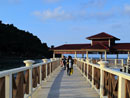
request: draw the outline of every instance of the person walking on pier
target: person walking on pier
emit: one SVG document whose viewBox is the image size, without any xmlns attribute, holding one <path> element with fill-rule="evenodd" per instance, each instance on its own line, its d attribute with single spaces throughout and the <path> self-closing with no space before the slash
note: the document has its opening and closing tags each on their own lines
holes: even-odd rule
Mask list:
<svg viewBox="0 0 130 98">
<path fill-rule="evenodd" d="M 67 73 L 69 76 L 72 75 L 73 71 L 73 65 L 74 61 L 71 56 L 69 56 L 67 62 Z"/>
<path fill-rule="evenodd" d="M 64 55 L 62 59 L 64 70 L 66 70 L 66 57 Z"/>
</svg>

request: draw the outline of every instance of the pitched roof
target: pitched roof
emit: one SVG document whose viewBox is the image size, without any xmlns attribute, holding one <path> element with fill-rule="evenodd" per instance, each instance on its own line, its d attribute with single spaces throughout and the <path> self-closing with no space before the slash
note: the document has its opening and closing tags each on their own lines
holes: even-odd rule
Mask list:
<svg viewBox="0 0 130 98">
<path fill-rule="evenodd" d="M 61 50 L 59 49 L 64 50 L 69 50 L 78 49 L 82 49 L 84 47 L 86 48 L 92 45 L 90 44 L 66 44 L 53 48 L 53 50 Z"/>
<path fill-rule="evenodd" d="M 106 46 L 102 44 L 98 43 L 99 44 L 93 45 L 87 48 L 88 49 L 93 49 L 91 50 L 95 49 L 93 50 L 97 49 L 101 49 L 108 50 L 110 49 Z"/>
<path fill-rule="evenodd" d="M 104 32 L 102 32 L 100 33 L 89 37 L 85 38 L 90 40 L 94 39 L 111 39 L 120 40 L 120 39 L 108 34 Z"/>
<path fill-rule="evenodd" d="M 117 43 L 111 48 L 115 49 L 119 50 L 117 49 L 124 50 L 130 50 L 130 43 Z"/>
</svg>

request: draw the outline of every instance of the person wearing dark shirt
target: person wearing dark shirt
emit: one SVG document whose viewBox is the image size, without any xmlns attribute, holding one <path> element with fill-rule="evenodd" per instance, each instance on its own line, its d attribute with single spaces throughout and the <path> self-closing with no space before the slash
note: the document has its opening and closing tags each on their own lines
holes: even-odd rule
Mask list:
<svg viewBox="0 0 130 98">
<path fill-rule="evenodd" d="M 64 68 L 65 71 L 66 69 L 66 58 L 67 57 L 63 56 L 62 60 Z"/>
<path fill-rule="evenodd" d="M 70 55 L 67 60 L 67 74 L 70 76 L 73 72 L 73 65 L 74 61 Z"/>
</svg>

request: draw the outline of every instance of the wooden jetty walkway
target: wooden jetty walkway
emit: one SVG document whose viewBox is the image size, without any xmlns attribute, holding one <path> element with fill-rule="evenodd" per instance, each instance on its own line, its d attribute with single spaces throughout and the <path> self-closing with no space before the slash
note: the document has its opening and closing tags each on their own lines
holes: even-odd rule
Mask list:
<svg viewBox="0 0 130 98">
<path fill-rule="evenodd" d="M 57 69 L 51 77 L 47 79 L 47 82 L 43 82 L 41 88 L 38 89 L 40 90 L 35 91 L 37 92 L 33 94 L 32 98 L 100 98 L 100 97 L 97 92 L 93 89 L 89 83 L 89 82 L 86 81 L 86 78 L 84 78 L 76 66 L 75 64 L 74 68 L 74 72 L 73 75 L 69 76 L 66 74 L 66 70 L 64 70 L 60 67 Z"/>
</svg>

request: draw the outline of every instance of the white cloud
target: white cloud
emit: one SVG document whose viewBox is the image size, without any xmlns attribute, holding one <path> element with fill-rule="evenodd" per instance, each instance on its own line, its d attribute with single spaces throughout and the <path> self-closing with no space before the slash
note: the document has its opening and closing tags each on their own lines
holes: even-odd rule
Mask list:
<svg viewBox="0 0 130 98">
<path fill-rule="evenodd" d="M 33 12 L 33 15 L 43 20 L 43 21 L 50 20 L 64 21 L 68 20 L 66 21 L 86 21 L 93 20 L 100 21 L 104 20 L 103 21 L 111 19 L 114 19 L 115 16 L 120 14 L 120 12 L 116 9 L 118 8 L 113 8 L 107 11 L 94 11 L 90 12 L 86 10 L 82 9 L 73 11 L 72 12 L 68 11 L 66 11 L 61 7 L 56 7 L 58 8 L 54 8 L 53 10 L 48 9 L 43 11 L 37 11 Z"/>
<path fill-rule="evenodd" d="M 73 18 L 72 14 L 68 13 L 65 12 L 62 8 L 63 7 L 58 7 L 56 8 L 52 11 L 48 9 L 48 10 L 42 12 L 40 11 L 35 11 L 33 14 L 38 17 L 39 17 L 43 20 L 47 20 L 52 19 L 61 21 L 65 20 L 69 20 Z"/>
<path fill-rule="evenodd" d="M 130 5 L 124 5 L 124 12 L 128 15 L 130 15 Z"/>
</svg>

